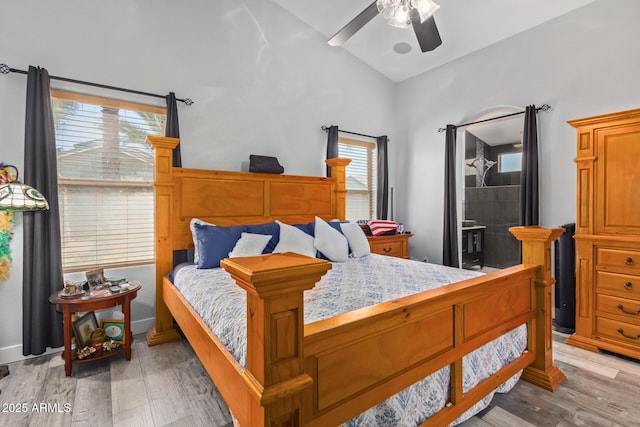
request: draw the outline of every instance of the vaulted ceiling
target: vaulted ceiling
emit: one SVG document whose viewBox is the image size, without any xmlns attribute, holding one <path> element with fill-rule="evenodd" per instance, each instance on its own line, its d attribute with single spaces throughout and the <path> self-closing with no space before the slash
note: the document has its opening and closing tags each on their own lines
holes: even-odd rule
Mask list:
<svg viewBox="0 0 640 427">
<path fill-rule="evenodd" d="M 389 26 L 383 17 L 378 15 L 341 46 L 333 49 L 345 49 L 393 81 L 399 82 L 439 66 L 507 38 L 592 2 L 596 0 L 434 0 L 442 7 L 434 14 L 443 44 L 432 52 L 421 53 L 412 29 L 400 29 Z M 370 4 L 373 0 L 271 0 L 322 34 L 328 39 Z M 398 54 L 393 48 L 399 44 L 405 48 L 410 47 L 410 52 Z"/>
</svg>

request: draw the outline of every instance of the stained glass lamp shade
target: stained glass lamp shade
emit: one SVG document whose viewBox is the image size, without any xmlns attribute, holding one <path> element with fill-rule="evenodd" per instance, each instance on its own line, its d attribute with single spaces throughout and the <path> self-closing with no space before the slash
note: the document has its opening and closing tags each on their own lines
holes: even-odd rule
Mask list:
<svg viewBox="0 0 640 427">
<path fill-rule="evenodd" d="M 17 178 L 18 174 L 17 168 L 13 166 L 0 163 L 0 281 L 8 281 L 10 274 L 10 269 L 12 260 L 10 248 L 9 244 L 12 237 L 13 219 L 13 212 L 18 211 L 36 211 L 49 209 L 48 203 L 41 193 L 29 185 L 19 182 Z"/>
<path fill-rule="evenodd" d="M 28 185 L 20 182 L 17 180 L 0 185 L 0 210 L 21 211 L 47 210 L 50 209 L 46 200 L 39 191 Z"/>
</svg>

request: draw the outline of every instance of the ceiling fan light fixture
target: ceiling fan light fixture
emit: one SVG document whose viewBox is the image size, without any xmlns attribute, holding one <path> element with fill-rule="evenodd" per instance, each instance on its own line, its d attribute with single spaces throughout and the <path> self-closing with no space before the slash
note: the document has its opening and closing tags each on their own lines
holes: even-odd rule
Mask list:
<svg viewBox="0 0 640 427">
<path fill-rule="evenodd" d="M 410 14 L 410 10 L 405 6 L 401 6 L 396 9 L 395 15 L 389 18 L 388 25 L 403 29 L 408 28 L 411 24 Z"/>
<path fill-rule="evenodd" d="M 420 17 L 420 22 L 423 22 L 435 13 L 440 7 L 440 6 L 431 0 L 417 0 L 413 3 L 415 4 L 415 8 L 418 12 Z"/>
<path fill-rule="evenodd" d="M 396 13 L 396 9 L 401 5 L 401 2 L 396 0 L 376 0 L 376 4 L 378 11 L 385 19 L 389 19 L 393 17 Z"/>
<path fill-rule="evenodd" d="M 377 0 L 376 5 L 380 14 L 387 19 L 389 25 L 400 28 L 406 28 L 411 25 L 411 18 L 412 12 L 417 11 L 421 23 L 430 17 L 441 7 L 431 0 Z"/>
</svg>

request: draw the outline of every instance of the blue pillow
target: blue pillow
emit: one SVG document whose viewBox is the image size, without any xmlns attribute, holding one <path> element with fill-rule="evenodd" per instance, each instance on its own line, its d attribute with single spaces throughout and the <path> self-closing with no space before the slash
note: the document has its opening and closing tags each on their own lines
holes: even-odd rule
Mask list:
<svg viewBox="0 0 640 427">
<path fill-rule="evenodd" d="M 265 248 L 262 254 L 272 253 L 279 241 L 280 227 L 276 222 L 267 223 L 255 225 L 247 225 L 247 232 L 249 233 L 256 234 L 271 235 L 272 237 Z"/>
<path fill-rule="evenodd" d="M 207 269 L 220 267 L 220 261 L 228 256 L 241 236 L 241 232 L 247 232 L 247 226 L 235 226 L 227 227 L 215 226 L 207 224 L 195 223 L 193 225 L 195 232 L 195 239 L 194 243 L 197 247 L 198 257 L 197 267 L 200 269 Z"/>
<path fill-rule="evenodd" d="M 293 226 L 299 229 L 309 235 L 313 237 L 314 235 L 314 224 L 313 222 L 311 223 L 297 224 L 293 224 Z"/>
<path fill-rule="evenodd" d="M 300 228 L 308 234 L 315 237 L 315 221 L 305 224 L 295 225 L 295 226 Z M 333 228 L 340 232 L 341 234 L 345 234 L 342 231 L 340 224 L 342 222 L 338 221 L 324 221 L 328 224 Z"/>
</svg>

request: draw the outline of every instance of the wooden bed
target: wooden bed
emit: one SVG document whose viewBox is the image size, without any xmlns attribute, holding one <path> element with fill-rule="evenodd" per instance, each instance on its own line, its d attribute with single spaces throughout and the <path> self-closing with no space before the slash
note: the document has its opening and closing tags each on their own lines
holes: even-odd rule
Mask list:
<svg viewBox="0 0 640 427">
<path fill-rule="evenodd" d="M 173 250 L 194 248 L 188 222 L 195 217 L 219 225 L 259 224 L 277 219 L 289 224 L 313 221 L 315 214 L 326 220 L 345 217 L 345 170 L 348 159 L 331 159 L 327 161 L 332 170 L 332 178 L 324 178 L 171 168 L 172 151 L 179 139 L 149 136 L 148 141 L 155 149 L 156 227 L 156 325 L 147 335 L 148 344 L 153 345 L 182 338 L 174 326 L 174 319 L 192 346 L 241 426 L 328 426 L 342 423 L 444 366 L 451 366 L 451 395 L 449 405 L 426 421 L 425 425 L 445 425 L 454 420 L 504 381 L 524 368 L 523 379 L 553 391 L 566 377 L 552 362 L 551 315 L 551 292 L 554 281 L 550 274 L 551 244 L 564 230 L 538 227 L 516 227 L 510 230 L 522 244 L 524 264 L 486 275 L 305 325 L 303 321 L 303 292 L 311 288 L 331 266 L 327 261 L 290 254 L 281 254 L 223 260 L 221 264 L 247 293 L 247 365 L 244 369 L 225 348 L 166 277 L 173 267 Z M 525 322 L 528 330 L 528 351 L 465 394 L 462 385 L 462 356 Z"/>
</svg>

